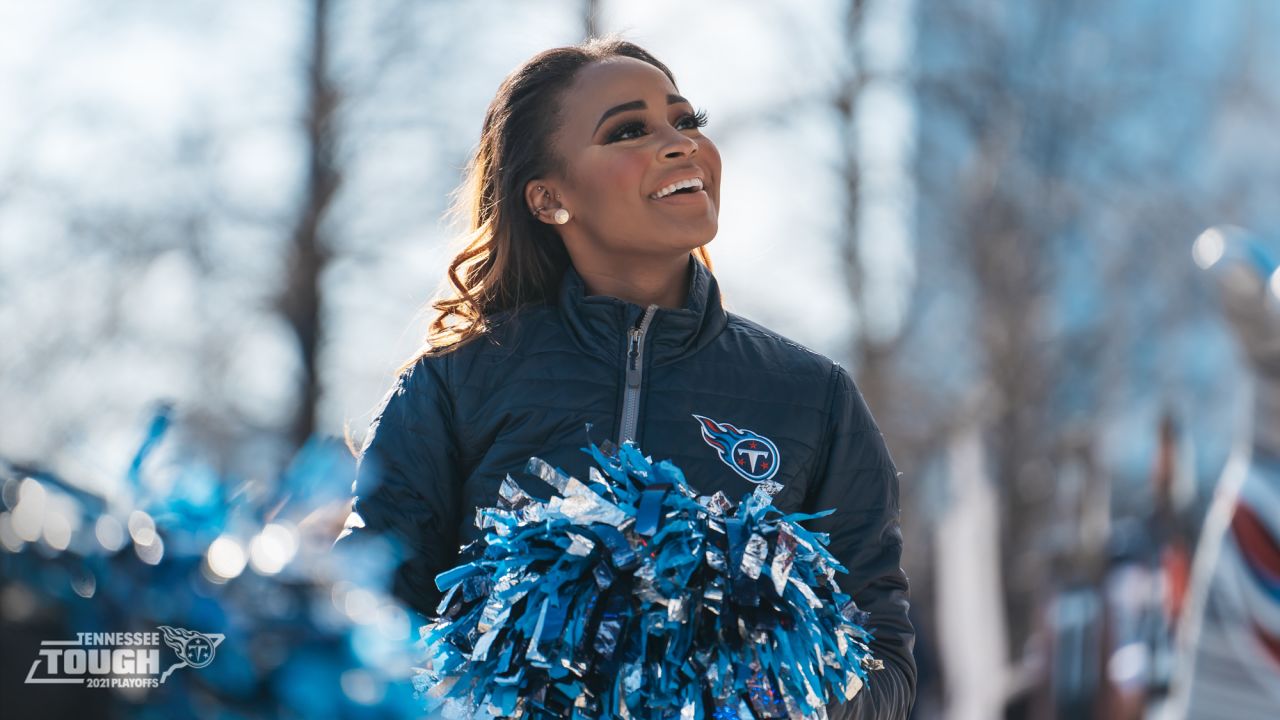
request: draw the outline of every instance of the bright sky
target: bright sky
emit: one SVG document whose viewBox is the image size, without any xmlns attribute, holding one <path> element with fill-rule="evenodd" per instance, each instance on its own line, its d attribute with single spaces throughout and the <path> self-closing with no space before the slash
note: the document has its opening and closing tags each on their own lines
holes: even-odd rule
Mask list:
<svg viewBox="0 0 1280 720">
<path fill-rule="evenodd" d="M 39 3 L 0 2 L 0 106 L 23 111 L 0 113 L 0 181 L 19 180 L 0 218 L 0 260 L 12 268 L 44 264 L 55 268 L 51 283 L 110 291 L 88 263 L 52 253 L 64 202 L 148 210 L 166 202 L 205 202 L 210 193 L 238 210 L 286 220 L 300 172 L 296 129 L 299 2 L 96 3 L 91 0 L 53 0 Z M 718 139 L 717 121 L 736 125 L 788 97 L 820 93 L 838 78 L 843 6 L 831 1 L 782 8 L 731 3 L 605 3 L 604 25 L 649 48 L 674 70 L 685 95 L 711 115 L 706 133 L 720 144 L 725 169 L 720 230 L 710 249 L 731 309 L 832 357 L 841 356 L 854 319 L 835 260 L 842 200 L 833 170 L 840 144 L 826 111 L 798 108 L 782 126 L 749 128 Z M 352 182 L 370 183 L 342 225 L 352 238 L 375 237 L 380 260 L 372 265 L 337 267 L 331 307 L 334 345 L 325 358 L 325 372 L 338 379 L 324 403 L 327 432 L 339 432 L 346 418 L 358 429 L 386 388 L 389 370 L 412 348 L 423 328 L 416 312 L 442 277 L 444 256 L 436 218 L 423 213 L 416 228 L 394 227 L 399 237 L 384 237 L 386 227 L 400 220 L 440 138 L 425 130 L 388 135 L 362 147 L 352 158 Z M 861 230 L 877 332 L 893 332 L 910 288 L 913 197 L 908 173 L 914 124 L 910 101 L 893 81 L 877 81 L 868 88 L 858 119 L 864 190 Z M 535 51 L 578 39 L 577 3 L 518 3 L 494 18 L 467 4 L 439 32 L 467 34 L 450 40 L 469 55 L 469 73 L 453 84 L 434 78 L 430 110 L 442 116 L 461 146 L 474 144 L 485 107 L 504 74 Z M 162 372 L 163 363 L 198 362 L 186 335 L 192 322 L 215 322 L 219 298 L 193 297 L 188 286 L 196 270 L 175 254 L 135 279 L 127 306 L 139 340 L 174 346 L 124 363 L 113 422 L 133 423 L 146 395 L 196 398 L 200 368 Z M 232 331 L 239 412 L 266 423 L 289 401 L 280 372 L 290 366 L 287 337 L 279 324 L 246 321 Z M 233 224 L 212 228 L 214 260 L 242 267 L 241 284 L 270 282 L 278 236 Z M 870 3 L 867 53 L 874 67 L 888 75 L 903 66 L 910 54 L 910 3 Z M 156 175 L 203 128 L 217 135 L 212 156 Z M 41 331 L 30 316 L 0 313 L 0 328 L 13 337 L 37 337 Z M 459 178 L 442 160 L 433 182 L 447 189 Z M 71 306 L 47 308 L 48 323 L 65 323 Z M 23 444 L 40 440 L 35 427 L 30 437 L 11 437 Z M 227 303 L 249 291 L 230 287 Z M 40 194 L 42 187 L 58 188 L 58 198 Z M 34 394 L 18 404 L 43 402 Z"/>
</svg>

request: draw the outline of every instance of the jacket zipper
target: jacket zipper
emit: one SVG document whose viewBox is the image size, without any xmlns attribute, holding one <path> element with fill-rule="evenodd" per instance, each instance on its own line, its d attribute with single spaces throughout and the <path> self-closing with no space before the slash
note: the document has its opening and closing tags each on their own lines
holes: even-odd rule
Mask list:
<svg viewBox="0 0 1280 720">
<path fill-rule="evenodd" d="M 618 443 L 620 445 L 629 440 L 634 441 L 638 417 L 638 407 L 641 388 L 643 364 L 644 338 L 658 305 L 652 304 L 647 308 L 639 327 L 630 329 L 628 349 L 626 360 L 625 386 L 622 420 Z"/>
</svg>

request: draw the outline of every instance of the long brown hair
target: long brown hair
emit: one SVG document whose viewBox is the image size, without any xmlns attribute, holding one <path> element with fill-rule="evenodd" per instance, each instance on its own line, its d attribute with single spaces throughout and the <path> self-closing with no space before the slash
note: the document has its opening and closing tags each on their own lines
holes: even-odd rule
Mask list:
<svg viewBox="0 0 1280 720">
<path fill-rule="evenodd" d="M 400 368 L 401 374 L 424 355 L 447 353 L 484 334 L 493 315 L 532 304 L 553 303 L 570 257 L 558 233 L 528 212 L 523 189 L 532 178 L 564 173 L 564 160 L 554 152 L 552 139 L 560 121 L 560 100 L 581 67 L 613 56 L 625 56 L 651 63 L 676 84 L 671 71 L 646 50 L 611 33 L 576 45 L 543 50 L 510 73 L 502 82 L 485 115 L 479 143 L 466 168 L 463 182 L 450 195 L 454 198 L 447 216 L 466 222 L 462 249 L 448 265 L 446 296 L 429 304 L 437 313 L 430 324 L 424 346 Z M 704 246 L 693 253 L 710 270 L 712 262 Z"/>
</svg>

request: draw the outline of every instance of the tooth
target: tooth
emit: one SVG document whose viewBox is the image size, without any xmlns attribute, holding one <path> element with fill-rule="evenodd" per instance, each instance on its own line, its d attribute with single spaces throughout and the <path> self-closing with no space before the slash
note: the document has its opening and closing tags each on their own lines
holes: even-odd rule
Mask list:
<svg viewBox="0 0 1280 720">
<path fill-rule="evenodd" d="M 661 199 L 681 189 L 692 187 L 696 188 L 700 188 L 704 185 L 700 179 L 694 178 L 683 181 L 679 181 L 670 185 L 654 194 L 650 196 L 655 199 Z"/>
</svg>

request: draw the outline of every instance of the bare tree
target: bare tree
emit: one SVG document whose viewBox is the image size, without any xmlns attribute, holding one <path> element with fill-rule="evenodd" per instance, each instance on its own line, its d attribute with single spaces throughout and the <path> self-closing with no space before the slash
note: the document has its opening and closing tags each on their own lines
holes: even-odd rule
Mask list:
<svg viewBox="0 0 1280 720">
<path fill-rule="evenodd" d="M 315 431 L 316 409 L 321 387 L 316 361 L 323 341 L 321 278 L 332 256 L 323 238 L 323 222 L 338 190 L 341 176 L 336 159 L 336 147 L 338 139 L 337 112 L 340 96 L 330 65 L 331 0 L 311 0 L 308 40 L 307 90 L 303 121 L 306 152 L 306 174 L 298 217 L 289 241 L 289 260 L 279 306 L 297 340 L 302 369 L 300 399 L 288 432 L 294 446 L 300 446 Z"/>
</svg>

